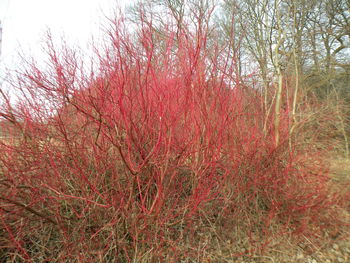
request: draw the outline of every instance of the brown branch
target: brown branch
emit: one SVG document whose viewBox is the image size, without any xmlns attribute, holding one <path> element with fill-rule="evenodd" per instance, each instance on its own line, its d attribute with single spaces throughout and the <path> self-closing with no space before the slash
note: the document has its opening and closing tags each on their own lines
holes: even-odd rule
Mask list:
<svg viewBox="0 0 350 263">
<path fill-rule="evenodd" d="M 37 216 L 42 218 L 51 223 L 55 225 L 58 225 L 58 223 L 53 219 L 46 215 L 42 214 L 42 213 L 37 211 L 25 204 L 18 202 L 14 200 L 9 199 L 5 197 L 1 197 L 0 195 L 0 199 L 8 202 L 15 205 L 19 206 L 23 208 L 29 212 Z"/>
</svg>

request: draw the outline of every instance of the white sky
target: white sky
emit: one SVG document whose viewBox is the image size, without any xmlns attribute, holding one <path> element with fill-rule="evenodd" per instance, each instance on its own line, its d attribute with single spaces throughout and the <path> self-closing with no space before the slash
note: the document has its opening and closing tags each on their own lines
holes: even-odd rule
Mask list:
<svg viewBox="0 0 350 263">
<path fill-rule="evenodd" d="M 50 28 L 54 37 L 59 38 L 63 34 L 69 43 L 76 43 L 83 47 L 90 40 L 92 35 L 98 36 L 101 26 L 104 20 L 104 15 L 111 16 L 115 8 L 118 4 L 122 7 L 132 2 L 132 0 L 0 0 L 0 18 L 3 27 L 2 44 L 1 68 L 8 67 L 13 69 L 19 66 L 17 57 L 19 51 L 39 57 L 41 53 L 41 49 L 46 30 Z"/>
</svg>

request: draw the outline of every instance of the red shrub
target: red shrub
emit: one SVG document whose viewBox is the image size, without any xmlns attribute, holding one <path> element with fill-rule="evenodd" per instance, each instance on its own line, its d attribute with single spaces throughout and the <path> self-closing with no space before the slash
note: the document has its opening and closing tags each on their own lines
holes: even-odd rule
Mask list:
<svg viewBox="0 0 350 263">
<path fill-rule="evenodd" d="M 124 22 L 115 22 L 116 31 L 111 33 L 111 45 L 99 59 L 99 71 L 85 74 L 73 52 L 66 48 L 58 55 L 54 46 L 49 44 L 50 66 L 49 71 L 40 71 L 35 65 L 19 77 L 17 88 L 24 98 L 12 112 L 22 124 L 22 139 L 14 143 L 3 142 L 1 146 L 1 180 L 0 215 L 4 238 L 1 243 L 6 249 L 3 258 L 17 252 L 25 259 L 35 259 L 37 249 L 44 247 L 42 254 L 49 260 L 65 261 L 74 258 L 83 262 L 98 259 L 102 254 L 105 260 L 129 261 L 144 256 L 173 261 L 179 258 L 181 250 L 187 258 L 197 252 L 190 247 L 209 224 L 224 228 L 223 237 L 232 240 L 238 239 L 231 230 L 234 224 L 249 238 L 252 250 L 264 248 L 274 238 L 290 232 L 312 236 L 329 220 L 334 198 L 328 197 L 327 183 L 329 179 L 298 151 L 288 151 L 288 110 L 281 116 L 281 137 L 285 139 L 276 147 L 274 143 L 273 116 L 269 117 L 267 134 L 262 129 L 265 120 L 259 91 L 233 84 L 234 73 L 224 62 L 230 60 L 225 47 L 215 48 L 207 46 L 207 35 L 203 32 L 195 37 L 186 31 L 180 32 L 175 42 L 173 32 L 167 32 L 163 40 L 155 40 L 152 28 L 143 24 L 138 31 L 138 38 L 135 42 L 125 31 Z"/>
</svg>

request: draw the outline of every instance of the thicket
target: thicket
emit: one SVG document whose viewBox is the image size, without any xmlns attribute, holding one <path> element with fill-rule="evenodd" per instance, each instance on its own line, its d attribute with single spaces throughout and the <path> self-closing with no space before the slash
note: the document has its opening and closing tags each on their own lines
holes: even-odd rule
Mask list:
<svg viewBox="0 0 350 263">
<path fill-rule="evenodd" d="M 66 46 L 57 47 L 49 37 L 47 48 L 49 59 L 44 70 L 35 63 L 31 63 L 11 81 L 12 90 L 21 100 L 14 101 L 2 90 L 3 102 L 1 112 L 3 129 L 9 134 L 0 144 L 0 261 L 11 262 L 181 262 L 223 262 L 242 255 L 253 255 L 266 253 L 286 238 L 296 243 L 306 239 L 315 243 L 339 236 L 346 223 L 342 212 L 347 200 L 330 190 L 330 179 L 320 151 L 305 146 L 290 137 L 291 118 L 291 99 L 285 90 L 281 95 L 282 105 L 277 115 L 274 110 L 266 111 L 267 107 L 274 108 L 274 100 L 270 99 L 267 106 L 265 95 L 248 76 L 244 81 L 238 80 L 231 43 L 213 41 L 210 23 L 204 20 L 195 27 L 183 24 L 158 32 L 146 17 L 147 13 L 141 13 L 139 26 L 131 33 L 123 17 L 110 22 L 109 43 L 95 54 L 97 58 L 89 71 L 75 51 Z M 276 141 L 276 117 L 279 121 L 278 132 L 280 139 Z"/>
</svg>

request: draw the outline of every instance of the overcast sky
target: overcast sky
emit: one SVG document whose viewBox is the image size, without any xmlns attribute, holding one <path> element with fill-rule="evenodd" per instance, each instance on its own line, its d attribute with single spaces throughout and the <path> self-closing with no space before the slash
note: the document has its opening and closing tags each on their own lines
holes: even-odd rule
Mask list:
<svg viewBox="0 0 350 263">
<path fill-rule="evenodd" d="M 122 7 L 131 2 L 130 0 L 0 0 L 0 19 L 2 22 L 3 31 L 2 40 L 2 54 L 1 58 L 2 68 L 5 66 L 12 68 L 18 66 L 18 61 L 16 57 L 19 51 L 23 51 L 26 55 L 30 53 L 36 56 L 40 56 L 42 42 L 47 28 L 50 28 L 55 38 L 64 34 L 68 41 L 84 46 L 91 39 L 91 35 L 98 35 L 104 19 L 104 15 L 110 16 L 118 3 Z"/>
</svg>

